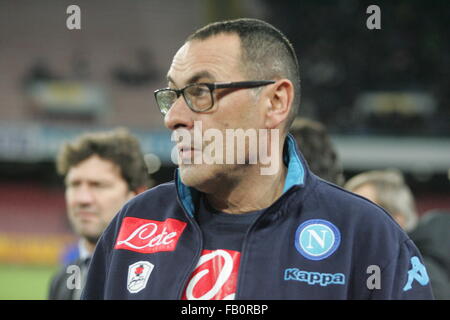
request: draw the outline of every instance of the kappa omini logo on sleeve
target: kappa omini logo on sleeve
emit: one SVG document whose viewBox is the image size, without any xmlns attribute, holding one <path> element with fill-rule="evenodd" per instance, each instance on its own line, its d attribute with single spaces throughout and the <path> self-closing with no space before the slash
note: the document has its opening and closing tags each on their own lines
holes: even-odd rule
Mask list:
<svg viewBox="0 0 450 320">
<path fill-rule="evenodd" d="M 129 217 L 123 218 L 123 220 L 114 249 L 123 249 L 143 253 L 154 253 L 164 251 L 174 251 L 178 241 L 187 223 L 175 219 L 169 218 L 164 221 L 158 221 Z"/>
<path fill-rule="evenodd" d="M 407 282 L 403 289 L 403 291 L 407 291 L 411 289 L 412 289 L 412 285 L 415 279 L 420 285 L 424 286 L 428 284 L 429 282 L 429 277 L 426 270 L 425 266 L 422 264 L 417 256 L 413 256 L 410 260 L 412 266 L 411 270 L 408 271 L 408 277 Z"/>
</svg>

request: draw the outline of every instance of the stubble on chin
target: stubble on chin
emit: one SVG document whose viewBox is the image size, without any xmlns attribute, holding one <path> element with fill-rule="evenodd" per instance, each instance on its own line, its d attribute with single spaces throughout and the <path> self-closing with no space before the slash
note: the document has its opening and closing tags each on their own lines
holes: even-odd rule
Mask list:
<svg viewBox="0 0 450 320">
<path fill-rule="evenodd" d="M 231 187 L 238 179 L 234 179 L 233 176 L 241 174 L 242 169 L 243 170 L 242 165 L 191 165 L 179 167 L 180 177 L 184 185 L 194 188 L 204 193 L 214 193 L 225 188 Z"/>
<path fill-rule="evenodd" d="M 212 184 L 219 183 L 218 175 L 219 171 L 216 165 L 184 165 L 179 167 L 180 176 L 182 183 L 188 186 L 192 187 L 201 191 L 212 187 Z"/>
</svg>

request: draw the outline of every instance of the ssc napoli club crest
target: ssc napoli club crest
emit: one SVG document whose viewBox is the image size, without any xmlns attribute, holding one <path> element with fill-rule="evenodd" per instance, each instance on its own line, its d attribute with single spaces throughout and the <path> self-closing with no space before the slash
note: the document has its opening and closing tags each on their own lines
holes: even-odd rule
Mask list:
<svg viewBox="0 0 450 320">
<path fill-rule="evenodd" d="M 237 281 L 238 270 L 240 261 L 240 252 L 229 250 L 203 250 L 202 255 L 196 267 L 189 280 L 182 298 L 184 300 L 234 300 L 235 296 Z"/>
<path fill-rule="evenodd" d="M 139 261 L 129 266 L 127 281 L 127 288 L 130 293 L 136 293 L 142 290 L 146 287 L 148 281 L 151 273 L 153 271 L 154 265 L 147 261 Z"/>
<path fill-rule="evenodd" d="M 339 246 L 341 238 L 338 228 L 330 222 L 322 219 L 312 219 L 302 223 L 297 229 L 295 236 L 295 247 L 306 259 L 318 261 L 327 258 L 335 252 Z"/>
</svg>

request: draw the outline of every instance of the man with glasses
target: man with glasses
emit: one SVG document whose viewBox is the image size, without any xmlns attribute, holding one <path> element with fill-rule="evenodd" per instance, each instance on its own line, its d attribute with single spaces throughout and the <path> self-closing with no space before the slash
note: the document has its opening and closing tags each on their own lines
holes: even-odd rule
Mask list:
<svg viewBox="0 0 450 320">
<path fill-rule="evenodd" d="M 178 167 L 174 182 L 161 185 L 140 195 L 125 205 L 102 236 L 94 255 L 83 299 L 388 299 L 431 298 L 431 291 L 419 253 L 414 245 L 381 208 L 320 179 L 311 172 L 288 132 L 300 101 L 300 84 L 298 63 L 293 47 L 280 31 L 265 22 L 253 19 L 240 19 L 210 24 L 192 34 L 175 55 L 167 75 L 168 87 L 155 91 L 155 98 L 166 123 L 177 143 Z M 280 163 L 274 173 L 262 175 L 261 170 L 267 163 L 254 151 L 261 148 Z M 231 132 L 238 139 L 243 131 L 246 144 L 216 142 Z M 244 162 L 226 158 L 231 151 L 242 151 Z M 201 161 L 208 152 L 225 158 L 215 157 L 212 163 Z M 367 274 L 375 264 L 379 274 Z M 186 134 L 194 137 L 189 143 L 182 139 Z"/>
</svg>

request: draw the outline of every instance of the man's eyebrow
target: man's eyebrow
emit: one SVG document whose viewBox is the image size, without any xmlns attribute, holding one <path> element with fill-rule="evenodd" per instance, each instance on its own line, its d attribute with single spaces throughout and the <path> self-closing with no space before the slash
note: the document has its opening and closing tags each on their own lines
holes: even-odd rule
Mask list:
<svg viewBox="0 0 450 320">
<path fill-rule="evenodd" d="M 186 85 L 198 82 L 200 79 L 205 78 L 206 78 L 212 81 L 215 81 L 215 77 L 208 71 L 204 70 L 206 71 L 201 71 L 196 73 L 192 76 L 186 81 Z M 167 75 L 167 80 L 168 82 L 173 84 L 176 85 L 175 81 L 172 79 L 170 75 Z"/>
</svg>

